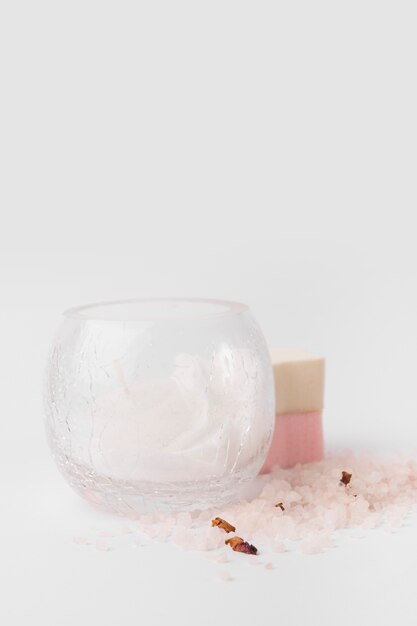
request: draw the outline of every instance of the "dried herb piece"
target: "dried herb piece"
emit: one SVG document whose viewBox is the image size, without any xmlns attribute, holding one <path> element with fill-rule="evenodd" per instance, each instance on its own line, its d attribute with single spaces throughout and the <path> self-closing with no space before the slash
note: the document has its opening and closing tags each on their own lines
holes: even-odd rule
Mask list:
<svg viewBox="0 0 417 626">
<path fill-rule="evenodd" d="M 236 528 L 232 525 L 223 519 L 219 517 L 217 517 L 212 520 L 211 524 L 213 527 L 216 526 L 222 529 L 227 533 L 236 531 Z"/>
<path fill-rule="evenodd" d="M 241 537 L 235 536 L 225 540 L 225 544 L 228 545 L 234 550 L 237 545 L 244 542 L 244 541 Z"/>
<path fill-rule="evenodd" d="M 257 555 L 257 548 L 251 544 L 250 544 L 239 537 L 233 537 L 225 541 L 225 544 L 230 546 L 234 551 L 240 552 L 252 555 Z"/>
<path fill-rule="evenodd" d="M 247 543 L 249 542 L 244 541 L 236 546 L 234 549 L 236 551 L 241 552 L 246 554 L 255 555 L 257 554 L 257 549 L 254 545 Z"/>
<path fill-rule="evenodd" d="M 340 480 L 340 484 L 342 484 L 346 486 L 350 483 L 352 476 L 352 474 L 348 472 L 344 471 L 342 471 L 342 475 Z"/>
<path fill-rule="evenodd" d="M 276 506 L 274 507 L 278 508 L 278 507 L 283 511 L 285 511 L 285 508 L 282 502 L 280 502 L 274 505 Z"/>
</svg>

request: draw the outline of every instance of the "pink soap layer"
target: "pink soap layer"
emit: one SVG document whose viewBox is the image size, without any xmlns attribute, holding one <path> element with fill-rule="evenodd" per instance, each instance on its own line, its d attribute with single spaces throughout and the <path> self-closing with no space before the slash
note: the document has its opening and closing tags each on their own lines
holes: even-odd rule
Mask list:
<svg viewBox="0 0 417 626">
<path fill-rule="evenodd" d="M 276 415 L 275 429 L 270 449 L 261 473 L 269 472 L 274 465 L 278 465 L 283 468 L 289 468 L 297 464 L 314 462 L 322 460 L 324 455 L 324 449 L 322 423 L 322 411 Z"/>
</svg>

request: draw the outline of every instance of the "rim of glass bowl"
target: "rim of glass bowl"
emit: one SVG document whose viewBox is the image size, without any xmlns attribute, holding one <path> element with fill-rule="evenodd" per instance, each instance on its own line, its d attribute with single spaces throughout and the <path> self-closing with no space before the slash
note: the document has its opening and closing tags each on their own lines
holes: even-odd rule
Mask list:
<svg viewBox="0 0 417 626">
<path fill-rule="evenodd" d="M 139 298 L 97 302 L 70 308 L 63 312 L 63 317 L 87 321 L 132 322 L 161 320 L 206 319 L 233 314 L 238 314 L 248 311 L 248 306 L 242 303 L 220 299 L 171 297 L 161 297 L 159 298 Z M 166 305 L 171 305 L 171 315 L 166 311 L 160 314 L 150 313 L 135 314 L 129 315 L 128 308 L 134 309 L 138 309 L 142 305 L 144 309 L 149 305 L 156 307 Z M 179 314 L 178 308 L 182 305 L 192 308 L 196 305 L 204 305 L 202 313 L 197 310 L 201 307 L 196 306 L 196 311 L 189 310 Z M 106 314 L 112 307 L 119 310 L 119 315 Z M 119 309 L 125 309 L 125 314 L 121 317 Z M 211 311 L 204 310 L 211 307 Z"/>
</svg>

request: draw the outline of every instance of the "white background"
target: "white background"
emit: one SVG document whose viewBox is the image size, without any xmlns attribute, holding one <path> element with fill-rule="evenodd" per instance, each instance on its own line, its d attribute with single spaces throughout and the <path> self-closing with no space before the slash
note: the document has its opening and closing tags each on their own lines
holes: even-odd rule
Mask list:
<svg viewBox="0 0 417 626">
<path fill-rule="evenodd" d="M 119 527 L 121 522 L 90 510 L 65 485 L 51 462 L 42 427 L 41 378 L 49 341 L 65 307 L 97 300 L 165 295 L 215 297 L 248 302 L 271 345 L 295 345 L 326 354 L 328 366 L 325 427 L 327 448 L 354 447 L 409 449 L 417 442 L 417 402 L 416 167 L 417 163 L 416 10 L 415 2 L 351 2 L 177 1 L 121 2 L 3 0 L 0 5 L 0 105 L 1 453 L 1 623 L 7 626 L 33 624 L 127 626 L 139 624 L 251 624 L 269 620 L 287 625 L 416 624 L 417 521 L 391 536 L 376 530 L 362 541 L 342 540 L 340 547 L 320 556 L 279 555 L 274 572 L 232 564 L 233 583 L 217 582 L 215 566 L 200 554 L 185 553 L 168 546 L 133 549 L 129 544 L 106 554 L 72 544 L 72 536 L 89 528 Z"/>
</svg>

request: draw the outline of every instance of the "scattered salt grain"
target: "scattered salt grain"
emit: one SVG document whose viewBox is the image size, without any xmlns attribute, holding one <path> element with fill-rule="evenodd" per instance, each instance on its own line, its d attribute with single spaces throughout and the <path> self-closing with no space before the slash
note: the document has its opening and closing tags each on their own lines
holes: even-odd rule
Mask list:
<svg viewBox="0 0 417 626">
<path fill-rule="evenodd" d="M 304 554 L 316 554 L 322 552 L 327 548 L 332 547 L 333 543 L 330 537 L 326 536 L 315 536 L 308 538 L 301 543 L 301 552 Z"/>
<path fill-rule="evenodd" d="M 284 543 L 280 542 L 275 542 L 277 543 L 272 543 L 272 547 L 271 545 L 273 551 L 278 553 L 282 553 L 287 551 L 287 549 Z"/>
<path fill-rule="evenodd" d="M 95 546 L 96 550 L 101 551 L 109 551 L 110 549 L 108 542 L 103 539 L 98 539 L 95 544 Z"/>
<path fill-rule="evenodd" d="M 184 528 L 190 528 L 192 525 L 193 520 L 189 512 L 182 512 L 178 514 L 176 518 L 176 522 L 178 526 L 182 526 Z"/>
<path fill-rule="evenodd" d="M 125 524 L 120 530 L 121 533 L 124 534 L 131 534 L 135 532 L 135 528 L 130 526 L 126 526 Z"/>
<path fill-rule="evenodd" d="M 76 536 L 72 538 L 74 542 L 75 543 L 79 545 L 89 545 L 90 543 L 90 542 L 87 537 L 81 536 Z"/>
<path fill-rule="evenodd" d="M 229 582 L 234 580 L 234 579 L 230 574 L 230 573 L 224 570 L 219 570 L 219 571 L 217 575 L 220 580 L 224 582 Z"/>
<path fill-rule="evenodd" d="M 185 549 L 190 548 L 194 541 L 194 534 L 188 530 L 185 529 L 183 530 L 178 529 L 175 535 L 173 540 L 176 545 Z"/>
</svg>

